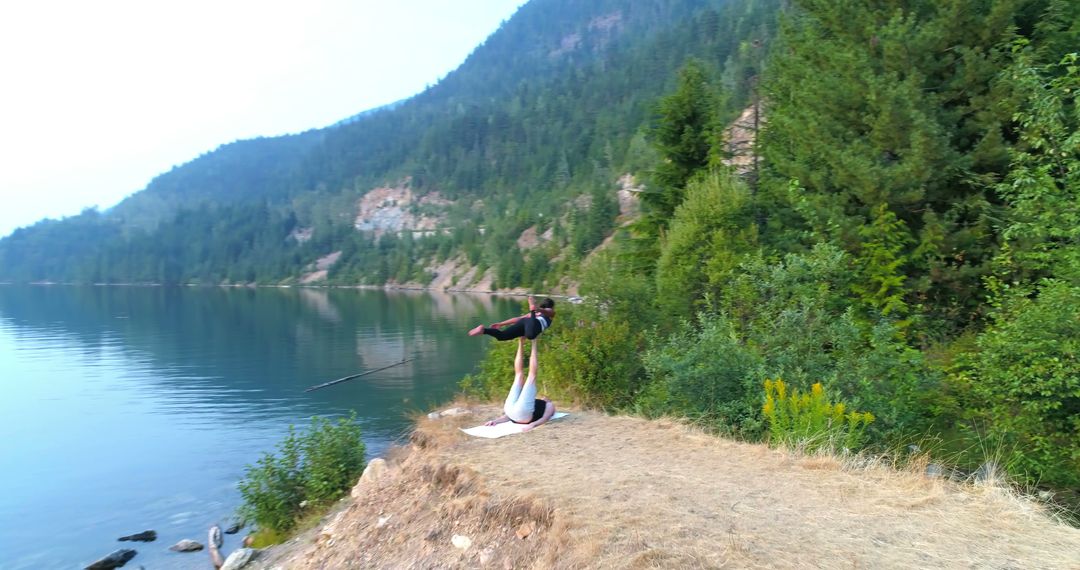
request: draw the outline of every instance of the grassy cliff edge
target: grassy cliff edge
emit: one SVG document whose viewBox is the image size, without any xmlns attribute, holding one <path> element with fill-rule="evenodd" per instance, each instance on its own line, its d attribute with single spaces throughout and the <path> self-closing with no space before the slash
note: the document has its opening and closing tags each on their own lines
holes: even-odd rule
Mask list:
<svg viewBox="0 0 1080 570">
<path fill-rule="evenodd" d="M 1044 508 L 1002 487 L 955 482 L 865 461 L 858 465 L 830 456 L 803 456 L 708 435 L 678 423 L 579 411 L 530 433 L 493 440 L 471 439 L 457 429 L 497 415 L 495 406 L 473 404 L 465 415 L 418 420 L 410 445 L 393 451 L 387 458 L 388 469 L 380 478 L 361 482 L 319 526 L 285 543 L 261 552 L 254 568 L 535 568 L 884 567 L 1077 568 L 1080 564 L 1080 530 L 1058 522 Z"/>
</svg>

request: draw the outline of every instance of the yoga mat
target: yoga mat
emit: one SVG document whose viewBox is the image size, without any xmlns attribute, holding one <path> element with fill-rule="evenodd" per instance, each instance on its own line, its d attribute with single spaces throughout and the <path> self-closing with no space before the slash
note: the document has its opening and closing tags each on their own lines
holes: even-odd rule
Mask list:
<svg viewBox="0 0 1080 570">
<path fill-rule="evenodd" d="M 471 436 L 485 438 L 498 438 L 509 435 L 521 433 L 525 425 L 511 422 L 506 422 L 490 426 L 483 425 L 460 430 Z M 549 421 L 556 420 L 569 414 L 565 412 L 556 412 Z"/>
</svg>

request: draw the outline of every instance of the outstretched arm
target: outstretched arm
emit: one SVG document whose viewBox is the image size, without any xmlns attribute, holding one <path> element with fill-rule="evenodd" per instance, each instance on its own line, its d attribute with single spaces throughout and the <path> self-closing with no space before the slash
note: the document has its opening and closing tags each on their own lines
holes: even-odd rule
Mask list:
<svg viewBox="0 0 1080 570">
<path fill-rule="evenodd" d="M 490 328 L 500 328 L 511 325 L 515 323 L 519 320 L 528 316 L 528 314 L 518 317 L 513 317 L 509 319 L 492 324 Z"/>
<path fill-rule="evenodd" d="M 484 424 L 486 426 L 491 426 L 510 421 L 510 420 L 506 414 L 496 419 L 489 421 Z"/>
</svg>

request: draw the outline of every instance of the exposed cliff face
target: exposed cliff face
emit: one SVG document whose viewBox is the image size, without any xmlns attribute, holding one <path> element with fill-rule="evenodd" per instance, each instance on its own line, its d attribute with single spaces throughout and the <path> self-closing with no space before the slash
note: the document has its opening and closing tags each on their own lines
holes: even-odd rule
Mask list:
<svg viewBox="0 0 1080 570">
<path fill-rule="evenodd" d="M 354 225 L 357 230 L 372 232 L 378 236 L 388 232 L 412 231 L 417 232 L 433 232 L 441 229 L 446 219 L 442 212 L 451 202 L 442 198 L 437 191 L 418 197 L 409 186 L 410 181 L 406 180 L 396 185 L 375 188 L 368 192 L 358 201 Z"/>
<path fill-rule="evenodd" d="M 765 125 L 765 115 L 760 106 L 751 105 L 745 109 L 735 121 L 723 131 L 724 149 L 729 156 L 722 161 L 727 165 L 732 166 L 739 175 L 747 175 L 754 170 L 756 136 L 758 132 Z"/>
</svg>

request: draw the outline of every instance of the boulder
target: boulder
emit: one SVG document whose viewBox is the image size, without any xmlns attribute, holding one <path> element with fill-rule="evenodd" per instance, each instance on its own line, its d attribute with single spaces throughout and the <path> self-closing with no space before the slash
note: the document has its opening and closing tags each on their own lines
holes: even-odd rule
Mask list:
<svg viewBox="0 0 1080 570">
<path fill-rule="evenodd" d="M 378 480 L 386 474 L 387 470 L 387 464 L 385 460 L 381 458 L 375 458 L 370 461 L 365 468 L 359 480 L 352 490 L 350 495 L 354 498 L 359 497 L 363 486 L 370 483 Z"/>
<path fill-rule="evenodd" d="M 169 550 L 180 552 L 192 552 L 201 550 L 205 547 L 200 543 L 196 541 L 188 539 L 183 539 L 169 548 Z"/>
<path fill-rule="evenodd" d="M 148 530 L 126 536 L 120 537 L 118 541 L 131 541 L 150 542 L 156 540 L 158 534 L 153 530 Z"/>
<path fill-rule="evenodd" d="M 129 561 L 138 553 L 132 549 L 120 549 L 94 562 L 86 567 L 85 570 L 110 570 L 124 566 Z"/>
<path fill-rule="evenodd" d="M 238 570 L 242 568 L 252 560 L 254 554 L 254 550 L 250 548 L 241 548 L 231 553 L 226 559 L 220 570 Z"/>
<path fill-rule="evenodd" d="M 428 419 L 435 420 L 440 419 L 440 416 L 441 417 L 439 412 L 432 412 L 427 415 Z"/>
<path fill-rule="evenodd" d="M 240 521 L 233 524 L 224 530 L 224 534 L 235 534 L 239 532 L 239 530 L 243 529 L 245 525 L 244 521 Z"/>
<path fill-rule="evenodd" d="M 442 411 L 439 415 L 443 417 L 447 417 L 461 415 L 465 415 L 470 413 L 470 411 L 463 408 L 455 407 Z"/>
</svg>

